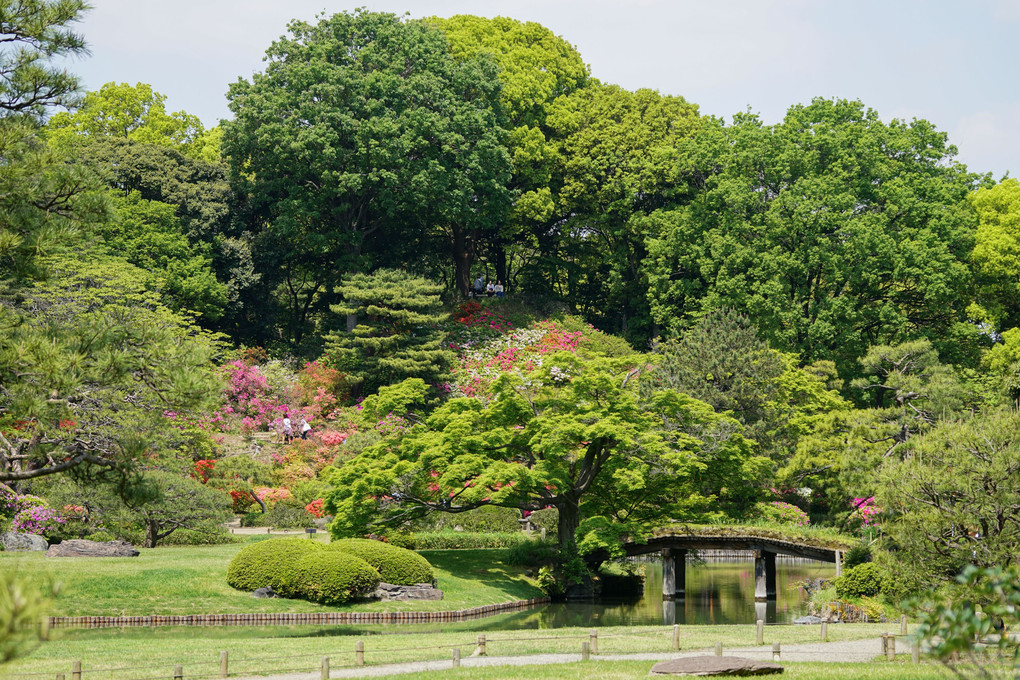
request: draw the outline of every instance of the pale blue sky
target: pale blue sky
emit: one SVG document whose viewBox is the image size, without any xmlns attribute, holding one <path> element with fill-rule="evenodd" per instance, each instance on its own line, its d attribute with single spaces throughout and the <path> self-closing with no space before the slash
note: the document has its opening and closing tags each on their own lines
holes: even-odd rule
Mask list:
<svg viewBox="0 0 1020 680">
<path fill-rule="evenodd" d="M 336 12 L 360 7 L 415 16 L 466 14 L 512 17 L 541 23 L 576 46 L 596 78 L 631 89 L 647 87 L 697 103 L 703 112 L 725 117 L 749 107 L 769 122 L 777 122 L 789 106 L 818 96 L 860 99 L 884 119 L 924 117 L 946 132 L 972 171 L 1020 174 L 1020 0 L 554 0 L 359 0 L 93 0 L 94 8 L 81 24 L 93 56 L 71 64 L 90 90 L 109 82 L 146 82 L 168 96 L 168 108 L 196 114 L 208 126 L 229 115 L 224 96 L 229 83 L 261 69 L 264 51 L 292 18 L 311 19 L 319 12 Z"/>
</svg>

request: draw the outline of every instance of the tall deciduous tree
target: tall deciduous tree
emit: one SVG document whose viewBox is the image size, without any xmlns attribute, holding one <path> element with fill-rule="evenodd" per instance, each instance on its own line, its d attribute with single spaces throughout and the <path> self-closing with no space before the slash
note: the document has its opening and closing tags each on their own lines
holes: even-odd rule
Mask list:
<svg viewBox="0 0 1020 680">
<path fill-rule="evenodd" d="M 993 187 L 981 188 L 970 195 L 970 201 L 980 217 L 972 258 L 978 290 L 978 303 L 983 306 L 991 322 L 1000 330 L 1017 327 L 1020 323 L 1020 182 L 1014 178 L 1010 178 Z"/>
<path fill-rule="evenodd" d="M 748 314 L 764 339 L 777 349 L 798 352 L 804 360 L 833 359 L 844 376 L 856 375 L 856 360 L 875 344 L 890 344 L 928 336 L 944 357 L 955 362 L 974 360 L 977 330 L 965 323 L 971 278 L 968 264 L 977 219 L 966 199 L 977 179 L 954 161 L 955 148 L 927 121 L 883 123 L 875 112 L 854 101 L 816 99 L 810 104 L 791 107 L 782 123 L 768 127 L 753 115 L 736 115 L 733 125 L 710 124 L 698 134 L 679 170 L 693 185 L 703 187 L 690 202 L 671 214 L 671 225 L 651 241 L 648 270 L 653 316 L 663 325 L 723 305 Z"/>
<path fill-rule="evenodd" d="M 314 24 L 291 22 L 288 35 L 269 47 L 265 71 L 231 86 L 228 98 L 236 119 L 224 124 L 224 148 L 235 184 L 249 197 L 253 222 L 269 236 L 263 244 L 277 255 L 272 278 L 277 281 L 289 315 L 290 337 L 300 343 L 311 312 L 325 310 L 331 288 L 348 272 L 357 271 L 366 265 L 365 240 L 382 229 L 389 233 L 388 243 L 406 243 L 422 237 L 417 225 L 431 218 L 453 219 L 456 211 L 467 211 L 471 217 L 487 209 L 480 187 L 498 191 L 483 167 L 472 166 L 472 147 L 499 152 L 487 139 L 499 130 L 493 106 L 498 96 L 498 83 L 491 68 L 478 64 L 458 65 L 450 55 L 443 33 L 422 23 L 404 21 L 393 15 L 361 11 L 333 15 Z"/>
</svg>

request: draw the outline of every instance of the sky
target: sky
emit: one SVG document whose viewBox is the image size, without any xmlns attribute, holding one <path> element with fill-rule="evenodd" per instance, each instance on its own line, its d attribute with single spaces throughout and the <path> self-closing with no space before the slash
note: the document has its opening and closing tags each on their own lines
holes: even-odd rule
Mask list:
<svg viewBox="0 0 1020 680">
<path fill-rule="evenodd" d="M 817 97 L 858 99 L 886 120 L 924 118 L 946 133 L 971 171 L 992 173 L 994 179 L 1020 172 L 1020 0 L 647 0 L 356 0 L 92 0 L 93 9 L 79 24 L 92 53 L 69 64 L 90 91 L 108 82 L 147 83 L 167 96 L 167 109 L 195 114 L 209 127 L 230 116 L 225 95 L 229 84 L 261 70 L 266 47 L 285 33 L 290 19 L 313 20 L 317 14 L 350 11 L 358 7 L 416 17 L 464 15 L 503 16 L 540 23 L 575 46 L 596 79 L 629 89 L 648 88 L 698 104 L 702 113 L 730 119 L 734 113 L 751 109 L 767 123 L 779 123 L 788 107 Z"/>
</svg>

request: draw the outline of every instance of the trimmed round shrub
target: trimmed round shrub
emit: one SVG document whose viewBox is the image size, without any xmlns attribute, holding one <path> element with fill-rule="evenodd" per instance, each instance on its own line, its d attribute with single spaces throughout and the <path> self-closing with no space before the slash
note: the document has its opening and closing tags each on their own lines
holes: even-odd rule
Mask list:
<svg viewBox="0 0 1020 680">
<path fill-rule="evenodd" d="M 795 526 L 807 526 L 811 523 L 808 516 L 800 507 L 781 501 L 755 503 L 754 507 L 757 517 L 773 524 Z"/>
<path fill-rule="evenodd" d="M 271 586 L 275 592 L 286 596 L 290 596 L 289 582 L 296 563 L 309 554 L 325 551 L 325 546 L 317 541 L 295 538 L 284 538 L 259 541 L 245 547 L 231 560 L 227 570 L 227 583 L 233 587 L 245 591 L 253 591 L 261 587 Z"/>
<path fill-rule="evenodd" d="M 877 564 L 869 562 L 860 564 L 848 570 L 841 576 L 834 579 L 833 584 L 839 597 L 868 597 L 876 595 L 883 590 L 884 580 L 881 570 Z"/>
<path fill-rule="evenodd" d="M 412 551 L 382 542 L 369 539 L 341 539 L 328 544 L 331 549 L 356 556 L 364 560 L 377 570 L 383 582 L 400 585 L 412 585 L 418 583 L 431 583 L 434 577 L 432 567 L 424 557 Z"/>
<path fill-rule="evenodd" d="M 379 572 L 366 561 L 349 553 L 335 550 L 322 550 L 305 555 L 293 566 L 289 587 L 294 596 L 311 601 L 329 605 L 342 603 L 373 590 L 380 582 Z"/>
</svg>

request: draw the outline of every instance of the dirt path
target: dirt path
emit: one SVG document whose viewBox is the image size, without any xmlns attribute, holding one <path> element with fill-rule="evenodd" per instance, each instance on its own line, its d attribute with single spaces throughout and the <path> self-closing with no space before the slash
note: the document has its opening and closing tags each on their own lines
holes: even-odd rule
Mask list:
<svg viewBox="0 0 1020 680">
<path fill-rule="evenodd" d="M 781 648 L 781 661 L 850 662 L 868 662 L 881 654 L 881 637 L 862 640 L 845 642 L 789 644 Z M 427 671 L 440 671 L 452 668 L 452 660 L 440 660 L 360 667 L 341 667 L 331 669 L 330 678 L 356 678 L 411 674 Z M 512 666 L 521 666 L 577 662 L 581 660 L 581 654 L 556 653 L 521 656 L 475 656 L 462 658 L 461 667 Z M 617 661 L 621 660 L 640 661 L 659 661 L 711 654 L 713 650 L 704 649 L 667 653 L 611 654 L 592 656 L 594 660 Z M 723 654 L 759 660 L 772 661 L 772 648 L 768 645 L 749 647 L 726 648 Z M 321 673 L 307 673 L 243 678 L 239 680 L 320 680 Z"/>
</svg>

